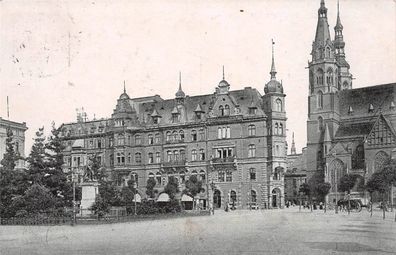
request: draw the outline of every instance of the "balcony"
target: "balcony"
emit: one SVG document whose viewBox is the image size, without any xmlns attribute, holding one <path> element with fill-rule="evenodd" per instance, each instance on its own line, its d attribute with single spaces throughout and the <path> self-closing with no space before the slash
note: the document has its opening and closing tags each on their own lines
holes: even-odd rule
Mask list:
<svg viewBox="0 0 396 255">
<path fill-rule="evenodd" d="M 231 164 L 235 163 L 235 156 L 230 156 L 232 157 L 218 158 L 213 158 L 212 160 L 212 164 Z"/>
<path fill-rule="evenodd" d="M 167 162 L 163 162 L 163 167 L 171 167 L 184 166 L 186 164 L 186 160 L 184 159 L 182 160 L 175 160 Z"/>
</svg>

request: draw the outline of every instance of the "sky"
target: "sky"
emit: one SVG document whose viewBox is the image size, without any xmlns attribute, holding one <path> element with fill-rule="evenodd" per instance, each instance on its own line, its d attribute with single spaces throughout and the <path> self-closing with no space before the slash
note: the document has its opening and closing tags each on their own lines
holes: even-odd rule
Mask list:
<svg viewBox="0 0 396 255">
<path fill-rule="evenodd" d="M 174 98 L 178 85 L 179 70 L 182 74 L 183 91 L 190 96 L 213 93 L 222 77 L 222 66 L 225 65 L 225 77 L 234 91 L 251 85 L 264 95 L 264 85 L 270 80 L 271 52 L 271 39 L 275 40 L 275 58 L 278 80 L 282 80 L 286 95 L 287 131 L 289 148 L 293 131 L 298 153 L 306 144 L 306 133 L 308 82 L 307 66 L 314 37 L 320 0 L 182 1 L 45 1 L 1 0 L 0 8 L 0 117 L 7 119 L 6 95 L 10 96 L 10 120 L 27 123 L 26 142 L 26 154 L 30 151 L 35 132 L 43 125 L 49 133 L 53 120 L 56 125 L 76 121 L 76 109 L 84 107 L 89 119 L 110 117 L 125 82 L 127 91 L 131 98 L 157 94 L 164 98 Z M 396 82 L 396 0 L 340 0 L 340 15 L 344 30 L 346 58 L 350 64 L 354 88 Z M 337 12 L 337 0 L 326 0 L 330 32 L 333 38 Z"/>
</svg>

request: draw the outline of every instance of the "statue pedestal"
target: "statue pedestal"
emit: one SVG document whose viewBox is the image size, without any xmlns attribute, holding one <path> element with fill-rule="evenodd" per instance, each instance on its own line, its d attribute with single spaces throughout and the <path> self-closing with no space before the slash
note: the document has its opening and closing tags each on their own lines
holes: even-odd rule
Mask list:
<svg viewBox="0 0 396 255">
<path fill-rule="evenodd" d="M 94 182 L 86 182 L 79 184 L 82 188 L 82 196 L 80 208 L 81 212 L 81 215 L 84 216 L 90 215 L 92 214 L 90 208 L 94 203 L 99 192 L 98 188 L 99 186 L 98 182 L 92 181 Z"/>
</svg>

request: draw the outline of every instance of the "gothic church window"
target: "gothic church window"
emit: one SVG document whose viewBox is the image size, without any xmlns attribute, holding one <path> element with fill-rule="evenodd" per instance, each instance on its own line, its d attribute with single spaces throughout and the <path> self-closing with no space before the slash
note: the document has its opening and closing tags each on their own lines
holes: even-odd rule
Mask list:
<svg viewBox="0 0 396 255">
<path fill-rule="evenodd" d="M 322 91 L 319 91 L 317 96 L 318 100 L 317 98 L 318 104 L 318 108 L 323 108 L 323 95 Z"/>
<path fill-rule="evenodd" d="M 317 84 L 319 85 L 323 85 L 324 77 L 323 79 L 324 73 L 322 69 L 318 69 L 317 72 Z"/>
<path fill-rule="evenodd" d="M 282 101 L 279 99 L 277 99 L 275 103 L 276 103 L 276 111 L 278 112 L 282 112 Z"/>
</svg>

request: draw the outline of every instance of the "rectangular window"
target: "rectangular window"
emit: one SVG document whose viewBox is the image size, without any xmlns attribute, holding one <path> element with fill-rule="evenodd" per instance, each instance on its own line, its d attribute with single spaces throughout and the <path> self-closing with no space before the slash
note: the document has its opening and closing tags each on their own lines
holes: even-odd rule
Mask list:
<svg viewBox="0 0 396 255">
<path fill-rule="evenodd" d="M 224 182 L 225 180 L 225 172 L 223 171 L 219 171 L 218 174 L 218 182 Z"/>
<path fill-rule="evenodd" d="M 226 172 L 226 182 L 232 182 L 232 172 L 228 170 Z"/>
<path fill-rule="evenodd" d="M 148 156 L 148 163 L 150 164 L 154 163 L 154 158 L 153 153 L 149 153 Z"/>
<path fill-rule="evenodd" d="M 156 152 L 156 163 L 161 163 L 161 156 L 160 152 Z"/>
</svg>

